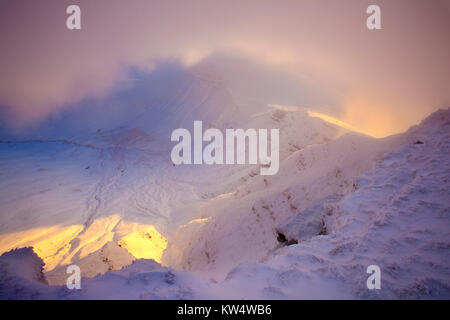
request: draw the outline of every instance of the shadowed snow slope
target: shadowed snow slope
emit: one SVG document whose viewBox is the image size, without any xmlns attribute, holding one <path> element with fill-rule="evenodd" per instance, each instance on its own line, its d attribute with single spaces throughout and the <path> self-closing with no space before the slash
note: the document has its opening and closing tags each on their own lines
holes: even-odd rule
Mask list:
<svg viewBox="0 0 450 320">
<path fill-rule="evenodd" d="M 381 140 L 350 134 L 328 143 L 307 146 L 285 157 L 279 175 L 268 178 L 254 174 L 255 168 L 242 169 L 245 175 L 237 175 L 238 180 L 223 181 L 223 189 L 233 189 L 217 194 L 197 193 L 205 202 L 198 219 L 184 224 L 173 236 L 163 259 L 171 260 L 173 266 L 195 271 L 191 272 L 162 267 L 153 261 L 138 260 L 122 270 L 107 272 L 94 278 L 82 278 L 82 290 L 69 290 L 63 286 L 47 286 L 40 270 L 42 262 L 29 248 L 5 253 L 0 257 L 1 276 L 0 297 L 5 298 L 66 298 L 73 299 L 118 298 L 166 299 L 231 298 L 266 298 L 281 299 L 304 298 L 450 298 L 450 202 L 450 110 L 440 110 L 404 134 Z M 368 290 L 366 286 L 367 275 L 366 270 L 369 265 L 378 265 L 381 270 L 381 290 Z M 12 267 L 19 260 L 34 260 L 32 270 Z M 217 281 L 208 280 L 204 275 L 214 277 Z M 220 177 L 220 170 L 213 173 Z"/>
</svg>

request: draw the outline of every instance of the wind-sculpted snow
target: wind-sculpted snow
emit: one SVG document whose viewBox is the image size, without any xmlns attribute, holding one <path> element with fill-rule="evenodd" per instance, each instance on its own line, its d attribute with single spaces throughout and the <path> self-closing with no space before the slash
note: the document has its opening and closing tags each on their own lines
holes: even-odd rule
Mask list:
<svg viewBox="0 0 450 320">
<path fill-rule="evenodd" d="M 309 145 L 293 152 L 280 163 L 280 172 L 271 178 L 258 175 L 256 170 L 250 170 L 246 176 L 235 178 L 239 183 L 233 191 L 230 197 L 209 201 L 202 211 L 202 217 L 210 218 L 200 226 L 196 224 L 187 225 L 176 232 L 164 253 L 163 262 L 172 266 L 209 275 L 219 280 L 224 278 L 229 271 L 240 263 L 246 261 L 259 261 L 269 254 L 277 245 L 274 229 L 279 224 L 321 198 L 336 194 L 345 194 L 353 190 L 354 179 L 363 172 L 373 168 L 378 157 L 399 145 L 406 137 L 393 137 L 389 139 L 379 140 L 357 134 L 350 134 L 330 142 Z"/>
<path fill-rule="evenodd" d="M 336 203 L 332 200 L 331 212 L 323 209 L 321 217 L 330 217 L 326 235 L 318 235 L 309 239 L 300 236 L 310 229 L 310 220 L 300 217 L 303 213 L 308 216 L 320 214 L 317 210 L 323 204 L 317 204 L 298 214 L 291 225 L 280 227 L 280 231 L 292 232 L 296 228 L 298 244 L 279 249 L 262 264 L 244 264 L 229 274 L 224 284 L 236 285 L 243 280 L 251 269 L 253 283 L 272 283 L 271 291 L 278 292 L 280 298 L 305 297 L 305 289 L 312 284 L 314 289 L 309 297 L 325 297 L 332 292 L 338 293 L 336 297 L 381 298 L 435 298 L 448 299 L 450 295 L 450 233 L 448 228 L 450 220 L 450 163 L 448 159 L 450 147 L 450 111 L 438 112 L 409 132 L 410 142 L 383 157 L 374 170 L 369 171 L 358 178 L 355 185 L 355 190 Z M 365 285 L 367 276 L 365 272 L 367 267 L 374 264 L 380 266 L 382 273 L 382 290 L 368 291 Z M 329 198 L 325 203 L 331 204 Z"/>
<path fill-rule="evenodd" d="M 9 251 L 0 256 L 0 299 L 131 299 L 191 299 L 198 296 L 203 284 L 209 283 L 203 279 L 194 277 L 182 272 L 175 271 L 167 268 L 163 268 L 153 260 L 138 260 L 129 266 L 119 271 L 111 271 L 104 275 L 93 278 L 83 278 L 81 282 L 81 290 L 70 290 L 65 286 L 49 286 L 42 271 L 43 261 L 33 252 L 32 247 Z"/>
<path fill-rule="evenodd" d="M 335 176 L 324 174 L 323 178 L 308 180 L 297 174 L 293 180 L 307 180 L 304 185 L 297 189 L 292 185 L 278 196 L 272 192 L 253 199 L 251 208 L 235 199 L 233 205 L 216 204 L 215 208 L 220 212 L 201 226 L 193 225 L 193 233 L 183 229 L 179 236 L 181 242 L 173 241 L 174 246 L 189 243 L 180 250 L 186 256 L 180 262 L 184 268 L 220 278 L 234 264 L 245 261 L 259 261 L 259 263 L 244 263 L 228 274 L 222 285 L 232 291 L 241 293 L 233 298 L 261 298 L 266 297 L 293 298 L 317 297 L 404 298 L 448 298 L 450 293 L 450 235 L 448 229 L 450 214 L 449 191 L 450 110 L 435 113 L 419 127 L 413 128 L 402 137 L 395 138 L 402 143 L 397 151 L 389 153 L 378 162 L 376 167 L 348 184 L 347 190 L 337 188 L 326 191 L 327 185 L 340 175 L 348 176 L 349 168 L 355 169 L 356 162 L 346 162 L 348 167 L 339 168 L 339 159 L 348 154 L 339 141 L 323 146 L 312 147 L 314 154 L 322 154 L 317 149 L 332 149 L 333 144 L 339 144 L 341 152 L 323 162 L 336 164 Z M 381 266 L 383 277 L 381 291 L 369 291 L 366 286 L 366 268 L 373 264 Z M 310 199 L 319 198 L 303 211 L 295 200 L 299 193 L 308 194 Z M 317 162 L 299 152 L 302 168 L 306 167 L 312 173 Z M 288 209 L 298 212 L 297 216 L 278 222 Z M 293 245 L 277 249 L 276 239 L 284 231 L 282 243 Z M 322 194 L 344 194 L 350 192 L 347 196 L 337 196 L 320 199 Z M 315 182 L 320 187 L 312 192 L 308 190 Z M 348 137 L 342 137 L 346 145 L 354 145 L 348 143 Z M 277 183 L 270 181 L 268 187 Z"/>
<path fill-rule="evenodd" d="M 332 225 L 333 214 L 336 204 L 342 199 L 343 195 L 331 195 L 320 200 L 301 212 L 289 218 L 280 225 L 274 229 L 277 234 L 277 239 L 279 242 L 287 244 L 287 245 L 309 240 L 315 236 L 328 234 L 330 230 L 330 226 Z"/>
<path fill-rule="evenodd" d="M 0 256 L 0 299 L 30 299 L 39 297 L 40 292 L 38 291 L 46 289 L 47 282 L 43 272 L 44 263 L 33 251 L 33 247 L 26 247 L 24 248 L 12 250 Z"/>
</svg>

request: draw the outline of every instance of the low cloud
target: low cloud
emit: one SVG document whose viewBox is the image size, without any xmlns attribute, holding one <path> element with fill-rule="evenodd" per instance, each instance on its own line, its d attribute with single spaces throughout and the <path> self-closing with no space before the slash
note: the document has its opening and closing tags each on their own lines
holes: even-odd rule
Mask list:
<svg viewBox="0 0 450 320">
<path fill-rule="evenodd" d="M 376 1 L 382 8 L 382 30 L 370 31 L 365 27 L 365 9 L 372 1 L 237 1 L 101 1 L 76 1 L 82 11 L 82 31 L 70 31 L 65 28 L 65 8 L 74 1 L 45 0 L 41 1 L 3 0 L 0 9 L 0 109 L 1 123 L 17 129 L 29 127 L 74 106 L 85 99 L 105 97 L 129 76 L 129 67 L 151 71 L 160 59 L 176 59 L 186 67 L 200 65 L 212 60 L 230 77 L 235 88 L 253 81 L 249 75 L 236 76 L 233 68 L 217 57 L 224 52 L 232 56 L 250 60 L 271 71 L 263 73 L 269 78 L 265 80 L 258 76 L 260 84 L 254 86 L 253 94 L 264 86 L 264 94 L 276 103 L 303 101 L 312 106 L 328 110 L 342 119 L 380 136 L 402 131 L 436 109 L 450 105 L 448 78 L 450 49 L 450 8 L 446 0 L 429 2 L 418 0 L 390 1 Z M 278 79 L 285 74 L 287 79 L 277 82 L 287 86 L 270 85 L 272 76 Z"/>
</svg>

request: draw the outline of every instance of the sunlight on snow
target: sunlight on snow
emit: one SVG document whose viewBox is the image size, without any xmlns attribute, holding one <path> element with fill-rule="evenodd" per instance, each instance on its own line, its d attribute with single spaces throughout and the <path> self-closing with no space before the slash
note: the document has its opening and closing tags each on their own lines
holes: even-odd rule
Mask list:
<svg viewBox="0 0 450 320">
<path fill-rule="evenodd" d="M 56 226 L 37 228 L 24 231 L 21 231 L 0 236 L 0 253 L 6 252 L 12 249 L 17 248 L 32 246 L 37 255 L 45 261 L 45 270 L 51 270 L 58 266 L 69 252 L 70 246 L 70 241 L 76 237 L 83 229 L 82 225 L 63 226 L 59 225 Z"/>
<path fill-rule="evenodd" d="M 67 226 L 60 225 L 38 228 L 2 235 L 0 235 L 0 254 L 16 248 L 32 246 L 37 255 L 45 262 L 45 270 L 50 271 L 61 265 L 67 265 L 72 263 L 76 263 L 76 259 L 82 259 L 95 252 L 101 249 L 108 243 L 112 241 L 117 241 L 118 245 L 125 249 L 135 258 L 153 259 L 158 262 L 161 262 L 162 254 L 167 245 L 167 240 L 158 232 L 154 226 L 130 222 L 122 221 L 119 215 L 114 215 L 106 217 L 98 218 L 91 223 L 86 230 L 82 224 Z"/>
<path fill-rule="evenodd" d="M 141 226 L 140 231 L 135 231 L 130 233 L 121 239 L 118 243 L 118 245 L 125 249 L 132 255 L 137 259 L 153 259 L 159 263 L 161 262 L 163 252 L 167 246 L 167 240 L 151 225 L 147 225 L 145 226 Z"/>
<path fill-rule="evenodd" d="M 325 114 L 312 111 L 307 108 L 298 106 L 281 105 L 273 104 L 268 104 L 269 107 L 273 108 L 287 112 L 295 112 L 301 110 L 305 110 L 310 117 L 319 118 L 327 122 L 354 132 L 356 132 L 367 135 L 371 137 L 378 137 L 366 131 L 356 127 L 336 118 Z M 254 117 L 259 116 L 271 111 L 269 110 L 256 114 L 252 116 Z"/>
<path fill-rule="evenodd" d="M 360 129 L 353 126 L 333 117 L 320 113 L 315 112 L 308 110 L 308 115 L 312 117 L 316 117 L 321 119 L 325 121 L 336 125 L 349 130 L 352 131 L 364 134 L 369 136 L 374 137 L 373 135 Z"/>
</svg>

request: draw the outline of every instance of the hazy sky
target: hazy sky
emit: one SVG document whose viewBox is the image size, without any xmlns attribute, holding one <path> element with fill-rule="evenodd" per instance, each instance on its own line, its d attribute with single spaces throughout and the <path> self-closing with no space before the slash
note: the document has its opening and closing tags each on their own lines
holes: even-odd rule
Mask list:
<svg viewBox="0 0 450 320">
<path fill-rule="evenodd" d="M 414 124 L 436 109 L 450 106 L 450 0 L 360 0 L 258 1 L 245 0 L 172 1 L 130 0 L 126 1 L 0 0 L 0 115 L 14 126 L 27 126 L 43 119 L 86 97 L 101 97 L 107 95 L 112 86 L 125 77 L 127 68 L 134 67 L 151 70 L 157 61 L 176 58 L 188 67 L 220 52 L 232 53 L 300 79 L 311 79 L 325 94 L 332 95 L 341 119 L 379 136 L 401 131 Z M 366 27 L 366 9 L 369 4 L 379 4 L 382 10 L 382 30 L 369 31 Z M 66 6 L 78 3 L 82 12 L 82 30 L 70 31 L 66 29 Z M 324 102 L 319 99 L 316 103 L 318 107 Z"/>
</svg>

